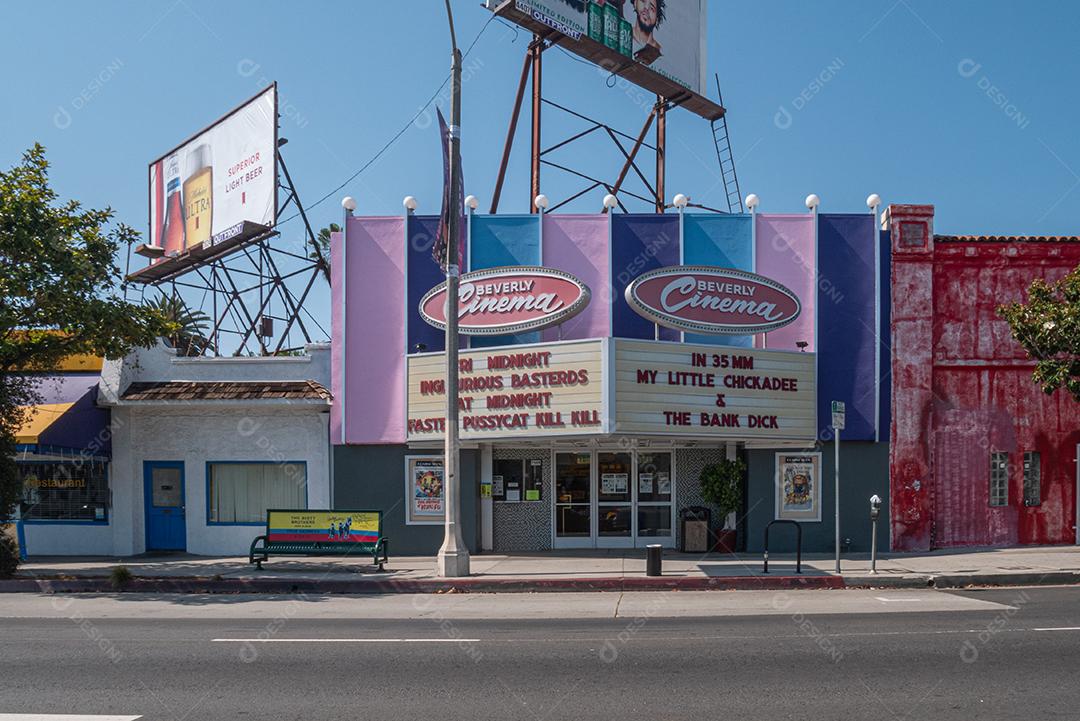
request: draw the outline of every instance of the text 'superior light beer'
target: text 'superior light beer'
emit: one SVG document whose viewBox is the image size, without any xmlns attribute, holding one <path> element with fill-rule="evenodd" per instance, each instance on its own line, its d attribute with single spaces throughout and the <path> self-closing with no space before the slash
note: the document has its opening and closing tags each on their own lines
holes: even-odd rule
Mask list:
<svg viewBox="0 0 1080 721">
<path fill-rule="evenodd" d="M 209 144 L 203 143 L 190 150 L 186 160 L 187 177 L 183 184 L 183 199 L 185 212 L 186 247 L 194 247 L 209 240 L 212 232 L 213 186 L 212 161 Z"/>
</svg>

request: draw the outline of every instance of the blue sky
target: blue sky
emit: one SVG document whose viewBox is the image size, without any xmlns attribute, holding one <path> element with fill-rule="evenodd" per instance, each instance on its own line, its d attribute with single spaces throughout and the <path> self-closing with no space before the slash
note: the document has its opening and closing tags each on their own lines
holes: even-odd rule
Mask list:
<svg viewBox="0 0 1080 721">
<path fill-rule="evenodd" d="M 821 195 L 823 211 L 862 212 L 867 194 L 877 191 L 885 202 L 935 203 L 938 233 L 1076 234 L 1080 186 L 1080 143 L 1075 134 L 1080 56 L 1074 49 L 1080 2 L 883 0 L 745 3 L 710 0 L 708 73 L 720 73 L 742 191 L 759 194 L 764 212 L 797 212 L 808 192 Z M 251 95 L 268 79 L 280 83 L 285 158 L 307 204 L 318 201 L 366 163 L 431 98 L 449 70 L 449 46 L 441 0 L 284 3 L 177 0 L 79 3 L 42 1 L 4 4 L 0 9 L 6 86 L 0 113 L 0 166 L 9 167 L 35 140 L 47 145 L 56 189 L 91 206 L 112 205 L 121 220 L 141 229 L 146 226 L 146 165 L 153 159 Z M 527 37 L 495 21 L 486 27 L 465 63 L 463 148 L 466 189 L 488 207 Z M 363 214 L 397 214 L 407 193 L 418 197 L 421 212 L 438 212 L 441 177 L 438 138 L 426 112 L 370 168 L 311 211 L 316 228 L 340 218 L 340 196 L 354 195 Z M 545 52 L 544 85 L 547 97 L 636 134 L 646 114 L 637 92 L 607 85 L 605 74 L 556 51 Z M 669 114 L 668 196 L 680 191 L 711 207 L 724 204 L 708 123 L 682 110 Z M 522 118 L 500 211 L 524 212 L 528 199 L 528 114 Z M 491 15 L 474 0 L 454 1 L 460 44 L 471 43 Z M 594 173 L 614 179 L 619 165 L 610 148 L 597 146 L 577 152 L 592 159 Z M 582 187 L 555 170 L 545 170 L 541 189 L 555 199 Z M 551 114 L 545 116 L 545 145 L 583 127 Z M 602 193 L 595 191 L 572 208 L 580 211 L 599 209 Z M 294 223 L 283 228 L 283 238 L 297 240 L 301 229 Z M 436 101 L 446 112 L 448 96 L 444 91 Z"/>
</svg>

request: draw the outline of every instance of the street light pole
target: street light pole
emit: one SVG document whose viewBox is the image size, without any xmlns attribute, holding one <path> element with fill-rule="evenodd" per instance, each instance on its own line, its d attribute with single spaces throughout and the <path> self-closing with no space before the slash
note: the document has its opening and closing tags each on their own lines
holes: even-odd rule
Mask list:
<svg viewBox="0 0 1080 721">
<path fill-rule="evenodd" d="M 458 368 L 458 306 L 459 268 L 458 248 L 461 212 L 460 201 L 460 120 L 461 54 L 456 43 L 452 13 L 449 0 L 445 0 L 452 46 L 452 73 L 451 120 L 449 127 L 449 165 L 450 185 L 447 226 L 446 260 L 447 301 L 445 338 L 446 356 L 446 420 L 444 474 L 444 540 L 437 557 L 437 574 L 442 577 L 460 577 L 469 575 L 469 554 L 462 537 L 460 525 L 461 500 L 460 496 L 458 422 L 459 413 Z"/>
</svg>

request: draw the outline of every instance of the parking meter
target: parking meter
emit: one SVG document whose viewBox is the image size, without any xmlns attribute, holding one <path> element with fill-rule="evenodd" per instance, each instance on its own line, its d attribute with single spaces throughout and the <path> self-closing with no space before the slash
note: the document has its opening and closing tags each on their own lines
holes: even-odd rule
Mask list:
<svg viewBox="0 0 1080 721">
<path fill-rule="evenodd" d="M 871 541 L 871 566 L 870 573 L 876 574 L 876 550 L 877 546 L 876 539 L 876 526 L 882 504 L 882 500 L 876 493 L 870 497 L 870 517 L 872 522 Z"/>
</svg>

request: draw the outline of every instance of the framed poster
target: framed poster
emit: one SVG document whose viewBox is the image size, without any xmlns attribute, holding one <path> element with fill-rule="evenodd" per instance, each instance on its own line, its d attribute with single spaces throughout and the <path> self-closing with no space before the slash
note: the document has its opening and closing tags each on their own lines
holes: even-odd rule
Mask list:
<svg viewBox="0 0 1080 721">
<path fill-rule="evenodd" d="M 776 519 L 815 522 L 821 522 L 821 453 L 776 453 Z"/>
<path fill-rule="evenodd" d="M 406 508 L 406 525 L 434 524 L 444 524 L 444 464 L 442 456 L 406 456 L 405 490 Z"/>
</svg>

